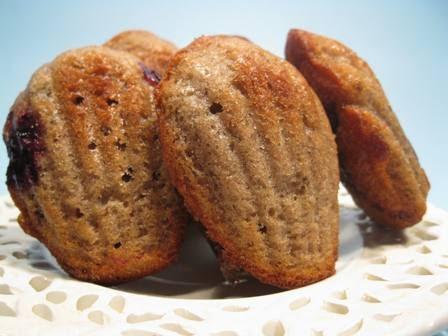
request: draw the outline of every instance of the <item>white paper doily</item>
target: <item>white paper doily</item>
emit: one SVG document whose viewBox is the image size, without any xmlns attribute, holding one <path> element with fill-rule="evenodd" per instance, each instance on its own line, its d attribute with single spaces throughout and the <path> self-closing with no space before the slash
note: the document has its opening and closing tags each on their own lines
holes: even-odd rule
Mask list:
<svg viewBox="0 0 448 336">
<path fill-rule="evenodd" d="M 8 197 L 0 197 L 0 335 L 112 335 L 135 336 L 166 335 L 203 335 L 226 336 L 259 335 L 267 336 L 300 335 L 320 336 L 403 335 L 428 335 L 448 325 L 448 213 L 430 206 L 423 222 L 402 232 L 385 230 L 370 222 L 354 204 L 344 190 L 340 192 L 341 215 L 341 246 L 336 275 L 319 283 L 289 291 L 281 291 L 252 280 L 234 287 L 223 285 L 216 263 L 206 243 L 198 238 L 193 227 L 188 236 L 179 262 L 160 274 L 113 288 L 109 288 L 73 280 L 63 273 L 44 247 L 34 239 L 24 234 L 16 222 L 17 211 Z"/>
</svg>

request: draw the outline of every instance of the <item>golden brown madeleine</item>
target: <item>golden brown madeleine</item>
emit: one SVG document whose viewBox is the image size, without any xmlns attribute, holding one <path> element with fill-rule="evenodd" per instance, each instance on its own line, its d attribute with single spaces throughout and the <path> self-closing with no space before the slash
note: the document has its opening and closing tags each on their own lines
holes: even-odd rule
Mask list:
<svg viewBox="0 0 448 336">
<path fill-rule="evenodd" d="M 178 198 L 163 167 L 157 128 L 154 99 L 155 78 L 130 54 L 103 47 L 90 47 L 66 52 L 34 74 L 27 88 L 18 98 L 11 110 L 4 129 L 4 138 L 10 159 L 7 175 L 8 188 L 21 213 L 19 222 L 25 231 L 43 242 L 65 270 L 76 278 L 101 283 L 116 283 L 143 276 L 159 270 L 169 264 L 176 256 L 181 239 L 185 216 Z"/>
<path fill-rule="evenodd" d="M 170 59 L 176 51 L 176 46 L 170 42 L 160 38 L 151 32 L 140 30 L 130 30 L 118 34 L 105 43 L 104 45 L 110 48 L 129 52 L 141 60 L 149 68 L 155 71 L 162 76 L 165 72 L 167 66 Z"/>
<path fill-rule="evenodd" d="M 120 33 L 104 44 L 113 49 L 128 51 L 140 59 L 148 67 L 156 71 L 156 76 L 164 74 L 170 58 L 175 54 L 176 48 L 173 44 L 161 39 L 149 32 L 145 31 L 134 30 Z M 237 266 L 231 265 L 231 263 L 224 260 L 219 248 L 211 241 L 205 235 L 217 257 L 219 261 L 224 278 L 229 281 L 234 282 L 242 278 L 243 271 Z M 246 40 L 247 38 L 240 36 L 235 36 Z"/>
<path fill-rule="evenodd" d="M 237 37 L 215 36 L 199 38 L 174 56 L 165 76 L 157 90 L 158 103 L 161 109 L 159 119 L 163 156 L 172 180 L 192 214 L 206 227 L 209 236 L 223 248 L 224 259 L 242 267 L 263 282 L 286 288 L 297 287 L 333 275 L 338 246 L 338 215 L 337 192 L 339 175 L 334 137 L 320 102 L 304 79 L 293 66 L 249 42 Z"/>
<path fill-rule="evenodd" d="M 320 98 L 326 110 L 336 136 L 342 180 L 358 205 L 376 222 L 397 228 L 404 228 L 419 222 L 426 210 L 426 198 L 430 186 L 424 171 L 420 166 L 416 155 L 391 108 L 382 88 L 369 66 L 352 51 L 337 41 L 300 30 L 294 29 L 289 32 L 285 50 L 286 58 L 300 70 Z"/>
</svg>

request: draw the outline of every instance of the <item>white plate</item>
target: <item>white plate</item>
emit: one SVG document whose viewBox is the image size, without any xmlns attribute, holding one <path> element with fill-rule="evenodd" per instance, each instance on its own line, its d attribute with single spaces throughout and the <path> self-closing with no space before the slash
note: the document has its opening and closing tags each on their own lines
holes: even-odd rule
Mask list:
<svg viewBox="0 0 448 336">
<path fill-rule="evenodd" d="M 179 262 L 157 275 L 112 288 L 103 287 L 71 279 L 62 272 L 48 252 L 39 242 L 23 233 L 16 223 L 17 211 L 8 197 L 0 198 L 0 335 L 114 335 L 135 336 L 158 335 L 213 335 L 222 336 L 251 335 L 280 336 L 285 335 L 338 336 L 365 335 L 427 335 L 448 326 L 448 213 L 430 206 L 423 222 L 402 232 L 386 230 L 371 223 L 355 205 L 343 189 L 340 194 L 341 213 L 340 254 L 335 275 L 321 282 L 295 290 L 283 291 L 250 280 L 233 287 L 223 283 L 215 260 L 206 242 L 201 239 L 196 227 L 190 228 Z"/>
</svg>

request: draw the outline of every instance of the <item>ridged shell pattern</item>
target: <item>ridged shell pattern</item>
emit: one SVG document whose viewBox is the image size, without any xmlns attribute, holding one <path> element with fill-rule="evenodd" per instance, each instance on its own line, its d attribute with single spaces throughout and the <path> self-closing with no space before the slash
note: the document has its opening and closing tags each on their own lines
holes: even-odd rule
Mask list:
<svg viewBox="0 0 448 336">
<path fill-rule="evenodd" d="M 153 95 L 154 88 L 144 79 L 144 70 L 137 59 L 128 54 L 102 47 L 90 47 L 67 52 L 38 70 L 31 80 L 27 89 L 12 108 L 9 119 L 13 119 L 25 107 L 38 116 L 42 131 L 41 135 L 45 150 L 38 156 L 38 180 L 27 188 L 19 188 L 13 184 L 9 185 L 10 192 L 22 213 L 20 222 L 26 231 L 43 241 L 65 269 L 75 277 L 100 282 L 118 282 L 144 275 L 166 266 L 175 257 L 180 240 L 185 215 L 173 187 L 168 183 L 167 176 L 162 164 Z M 11 122 L 6 124 L 4 133 L 5 141 L 14 136 Z"/>
<path fill-rule="evenodd" d="M 318 280 L 333 273 L 337 250 L 338 210 L 337 202 L 338 172 L 334 139 L 320 103 L 303 78 L 292 66 L 241 38 L 220 36 L 200 38 L 174 56 L 158 92 L 161 109 L 160 126 L 164 157 L 171 177 L 193 215 L 204 224 L 211 238 L 219 243 L 224 249 L 226 260 L 233 260 L 262 281 L 283 287 L 292 287 Z"/>
</svg>

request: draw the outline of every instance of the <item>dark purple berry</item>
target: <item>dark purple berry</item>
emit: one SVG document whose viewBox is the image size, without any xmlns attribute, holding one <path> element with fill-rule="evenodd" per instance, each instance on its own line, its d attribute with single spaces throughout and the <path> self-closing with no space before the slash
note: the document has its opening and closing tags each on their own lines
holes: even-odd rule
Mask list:
<svg viewBox="0 0 448 336">
<path fill-rule="evenodd" d="M 13 187 L 20 189 L 27 189 L 32 185 L 37 183 L 38 179 L 38 158 L 44 151 L 44 147 L 42 139 L 42 127 L 37 115 L 29 106 L 22 111 L 10 111 L 6 125 L 4 138 L 10 160 L 7 172 L 7 185 Z"/>
<path fill-rule="evenodd" d="M 160 75 L 154 70 L 150 69 L 147 67 L 142 63 L 140 63 L 140 66 L 143 72 L 143 77 L 146 82 L 152 86 L 155 87 L 158 85 L 161 79 Z"/>
</svg>

